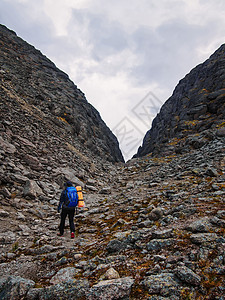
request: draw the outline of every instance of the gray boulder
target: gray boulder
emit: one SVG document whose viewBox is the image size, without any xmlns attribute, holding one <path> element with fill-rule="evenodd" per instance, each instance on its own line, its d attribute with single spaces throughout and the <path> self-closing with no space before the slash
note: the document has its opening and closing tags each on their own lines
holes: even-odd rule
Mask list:
<svg viewBox="0 0 225 300">
<path fill-rule="evenodd" d="M 198 233 L 209 232 L 210 228 L 211 228 L 211 224 L 208 218 L 206 217 L 201 219 L 200 219 L 193 222 L 185 227 L 185 229 L 190 231 L 194 233 Z"/>
<path fill-rule="evenodd" d="M 167 239 L 172 237 L 172 231 L 174 230 L 170 229 L 167 229 L 163 230 L 159 230 L 152 233 L 152 238 L 155 239 Z"/>
<path fill-rule="evenodd" d="M 125 299 L 129 299 L 130 293 L 131 293 L 131 289 L 134 283 L 134 279 L 130 277 L 127 277 L 123 278 L 108 280 L 101 281 L 90 289 L 90 291 L 87 296 L 87 299 L 92 300 L 102 300 L 109 299 L 107 300 Z"/>
<path fill-rule="evenodd" d="M 173 243 L 173 239 L 155 239 L 153 240 L 148 243 L 147 244 L 147 250 L 149 251 L 162 250 L 160 249 L 165 248 L 171 246 Z"/>
<path fill-rule="evenodd" d="M 225 239 L 221 237 L 221 239 L 217 234 L 213 233 L 199 233 L 197 234 L 192 234 L 190 238 L 192 242 L 192 243 L 197 244 L 206 245 L 210 245 L 211 243 L 211 247 L 215 242 L 225 242 Z"/>
<path fill-rule="evenodd" d="M 68 281 L 68 280 L 73 278 L 76 273 L 77 275 L 78 271 L 76 268 L 71 267 L 67 267 L 67 268 L 60 269 L 56 274 L 57 275 L 54 275 L 50 281 L 51 284 L 56 284 L 60 283 L 64 281 Z"/>
<path fill-rule="evenodd" d="M 35 181 L 31 180 L 27 180 L 24 188 L 23 193 L 25 197 L 28 197 L 33 199 L 43 194 L 42 190 Z"/>
<path fill-rule="evenodd" d="M 1 136 L 0 139 L 0 147 L 5 153 L 10 154 L 14 154 L 16 151 L 16 147 L 10 143 L 6 140 L 4 140 Z"/>
<path fill-rule="evenodd" d="M 113 239 L 115 240 L 111 240 L 108 244 L 106 248 L 106 249 L 108 252 L 109 253 L 115 253 L 120 251 L 126 248 L 126 244 L 124 242 L 117 239 Z"/>
<path fill-rule="evenodd" d="M 89 289 L 89 282 L 85 279 L 83 280 L 69 280 L 60 284 L 56 284 L 56 285 L 44 288 L 31 288 L 27 294 L 26 300 L 30 300 L 43 299 L 47 300 L 58 299 L 71 299 L 75 300 L 82 299 L 86 299 L 86 294 L 88 293 Z"/>
<path fill-rule="evenodd" d="M 17 276 L 7 276 L 9 277 L 4 277 L 0 279 L 0 299 L 16 300 L 23 299 L 26 295 L 29 289 L 33 287 L 34 287 L 35 283 L 34 281 L 27 279 L 22 278 Z"/>
<path fill-rule="evenodd" d="M 149 215 L 149 219 L 155 221 L 160 220 L 158 219 L 162 218 L 163 214 L 163 212 L 161 208 L 160 207 L 156 207 L 158 208 L 155 208 L 151 211 Z"/>
<path fill-rule="evenodd" d="M 190 284 L 194 286 L 196 286 L 200 285 L 201 281 L 201 277 L 199 276 L 190 269 L 184 266 L 180 267 L 178 267 L 175 271 L 175 275 L 182 281 L 188 284 Z"/>
<path fill-rule="evenodd" d="M 178 294 L 179 286 L 174 275 L 171 273 L 161 273 L 163 274 L 147 276 L 143 281 L 142 284 L 147 291 L 151 294 L 156 294 L 165 297 L 171 297 Z"/>
</svg>

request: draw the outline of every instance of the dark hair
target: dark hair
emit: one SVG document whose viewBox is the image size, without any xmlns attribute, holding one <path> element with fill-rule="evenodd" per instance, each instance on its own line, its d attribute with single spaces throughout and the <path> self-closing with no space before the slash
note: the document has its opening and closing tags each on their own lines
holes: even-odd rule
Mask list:
<svg viewBox="0 0 225 300">
<path fill-rule="evenodd" d="M 65 187 L 69 187 L 73 186 L 72 182 L 70 181 L 68 181 L 65 183 L 64 184 Z"/>
</svg>

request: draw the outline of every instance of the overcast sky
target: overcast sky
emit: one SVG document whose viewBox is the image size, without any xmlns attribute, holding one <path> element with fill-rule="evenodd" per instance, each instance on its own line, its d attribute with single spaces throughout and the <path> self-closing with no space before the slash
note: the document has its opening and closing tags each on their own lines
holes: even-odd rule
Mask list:
<svg viewBox="0 0 225 300">
<path fill-rule="evenodd" d="M 67 73 L 72 81 L 85 93 L 87 99 L 100 113 L 103 119 L 118 137 L 121 149 L 126 159 L 130 158 L 141 144 L 145 133 L 150 127 L 152 119 L 164 102 L 169 98 L 178 82 L 194 67 L 205 60 L 224 42 L 225 32 L 225 0 L 219 0 L 0 0 L 0 23 L 15 31 L 18 35 L 38 49 L 55 63 L 57 67 Z"/>
</svg>

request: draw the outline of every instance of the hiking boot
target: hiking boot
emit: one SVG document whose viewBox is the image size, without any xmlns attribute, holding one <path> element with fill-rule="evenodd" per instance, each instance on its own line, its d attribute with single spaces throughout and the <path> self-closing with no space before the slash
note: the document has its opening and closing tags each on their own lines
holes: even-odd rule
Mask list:
<svg viewBox="0 0 225 300">
<path fill-rule="evenodd" d="M 71 232 L 71 238 L 72 240 L 75 236 L 74 232 Z"/>
</svg>

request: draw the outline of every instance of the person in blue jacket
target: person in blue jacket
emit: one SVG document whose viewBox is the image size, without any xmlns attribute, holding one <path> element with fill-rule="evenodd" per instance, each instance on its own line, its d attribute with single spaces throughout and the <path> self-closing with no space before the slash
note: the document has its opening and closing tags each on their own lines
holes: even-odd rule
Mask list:
<svg viewBox="0 0 225 300">
<path fill-rule="evenodd" d="M 59 214 L 62 207 L 61 215 L 61 219 L 59 227 L 59 233 L 56 235 L 61 236 L 63 236 L 64 232 L 65 222 L 67 215 L 69 219 L 70 230 L 71 232 L 71 238 L 74 238 L 75 234 L 74 216 L 75 212 L 75 207 L 68 207 L 67 204 L 68 200 L 67 193 L 67 188 L 69 187 L 73 187 L 73 184 L 69 181 L 67 181 L 64 185 L 65 189 L 63 190 L 61 194 L 60 199 L 57 210 Z"/>
</svg>

